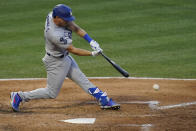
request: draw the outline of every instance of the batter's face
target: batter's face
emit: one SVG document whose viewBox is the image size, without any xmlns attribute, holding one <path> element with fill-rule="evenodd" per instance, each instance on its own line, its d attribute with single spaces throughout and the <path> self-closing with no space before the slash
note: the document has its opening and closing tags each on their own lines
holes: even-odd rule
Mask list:
<svg viewBox="0 0 196 131">
<path fill-rule="evenodd" d="M 63 27 L 67 25 L 68 23 L 68 22 L 57 16 L 55 17 L 57 18 L 53 18 L 54 23 L 58 26 L 62 26 Z"/>
</svg>

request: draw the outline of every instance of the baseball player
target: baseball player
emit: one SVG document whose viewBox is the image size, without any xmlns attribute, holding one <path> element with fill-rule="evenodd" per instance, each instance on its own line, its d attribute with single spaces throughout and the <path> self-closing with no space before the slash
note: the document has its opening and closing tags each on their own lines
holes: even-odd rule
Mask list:
<svg viewBox="0 0 196 131">
<path fill-rule="evenodd" d="M 54 7 L 52 12 L 49 13 L 46 19 L 45 26 L 44 34 L 45 38 L 45 47 L 46 53 L 43 59 L 42 59 L 46 69 L 47 73 L 47 84 L 46 88 L 40 88 L 32 91 L 26 92 L 18 91 L 20 92 L 11 92 L 10 99 L 11 97 L 11 106 L 14 111 L 19 111 L 20 102 L 27 102 L 33 99 L 53 99 L 57 97 L 64 81 L 65 77 L 67 77 L 76 83 L 87 93 L 88 93 L 97 99 L 102 109 L 111 109 L 115 110 L 120 109 L 120 105 L 116 103 L 110 98 L 107 96 L 106 92 L 102 91 L 87 79 L 85 75 L 82 73 L 74 59 L 69 55 L 71 53 L 80 56 L 97 56 L 103 51 L 100 47 L 98 43 L 91 38 L 87 33 L 76 24 L 74 22 L 75 18 L 72 14 L 71 8 L 63 4 L 59 4 Z M 90 45 L 93 50 L 92 52 L 82 49 L 74 47 L 72 43 L 72 31 L 78 35 L 86 40 Z"/>
</svg>

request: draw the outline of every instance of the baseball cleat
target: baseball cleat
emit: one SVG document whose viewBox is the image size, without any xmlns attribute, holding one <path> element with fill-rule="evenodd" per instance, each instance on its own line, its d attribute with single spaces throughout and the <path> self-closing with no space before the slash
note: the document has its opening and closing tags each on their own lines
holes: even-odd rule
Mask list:
<svg viewBox="0 0 196 131">
<path fill-rule="evenodd" d="M 108 104 L 103 106 L 102 104 L 101 109 L 106 109 L 119 110 L 120 108 L 120 104 L 118 104 L 111 99 L 110 99 L 108 103 L 106 103 Z"/>
<path fill-rule="evenodd" d="M 19 110 L 19 105 L 22 100 L 18 94 L 17 92 L 11 92 L 10 99 L 11 97 L 11 106 L 14 112 L 18 112 Z"/>
</svg>

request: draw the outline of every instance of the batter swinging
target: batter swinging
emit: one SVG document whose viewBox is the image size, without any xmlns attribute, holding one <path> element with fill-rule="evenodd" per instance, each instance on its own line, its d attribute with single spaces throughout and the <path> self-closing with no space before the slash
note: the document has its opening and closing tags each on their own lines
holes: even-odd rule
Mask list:
<svg viewBox="0 0 196 131">
<path fill-rule="evenodd" d="M 49 13 L 46 19 L 45 26 L 44 34 L 45 38 L 45 46 L 46 54 L 42 60 L 45 65 L 47 73 L 47 88 L 40 88 L 32 91 L 26 92 L 11 92 L 11 104 L 13 111 L 19 111 L 20 102 L 26 102 L 33 99 L 53 99 L 57 97 L 64 81 L 65 77 L 67 77 L 79 85 L 83 90 L 96 98 L 100 104 L 102 109 L 111 109 L 115 110 L 120 108 L 120 105 L 116 103 L 111 99 L 107 96 L 106 92 L 102 92 L 99 88 L 92 84 L 81 71 L 75 61 L 69 54 L 70 53 L 81 56 L 95 56 L 99 55 L 99 53 L 103 51 L 100 47 L 98 43 L 91 38 L 86 32 L 73 22 L 76 19 L 72 16 L 72 12 L 71 8 L 63 4 L 59 4 L 54 7 L 53 11 Z M 77 48 L 72 45 L 72 30 L 78 35 L 88 41 L 94 51 L 91 52 L 83 49 Z"/>
</svg>

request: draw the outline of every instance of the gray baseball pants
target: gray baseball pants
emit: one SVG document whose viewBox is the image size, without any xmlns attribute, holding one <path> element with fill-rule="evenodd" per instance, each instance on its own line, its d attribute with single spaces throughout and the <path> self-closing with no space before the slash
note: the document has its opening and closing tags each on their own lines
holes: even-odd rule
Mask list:
<svg viewBox="0 0 196 131">
<path fill-rule="evenodd" d="M 41 99 L 56 98 L 59 93 L 60 90 L 64 81 L 65 77 L 67 77 L 69 78 L 81 87 L 85 92 L 89 93 L 87 89 L 92 88 L 96 86 L 92 84 L 81 71 L 78 66 L 74 59 L 69 55 L 68 55 L 63 58 L 57 58 L 52 56 L 48 56 L 47 53 L 44 58 L 42 60 L 45 65 L 47 73 L 47 87 L 45 88 L 40 88 L 32 91 L 26 92 L 18 92 L 18 93 L 22 100 L 26 102 L 33 99 Z"/>
</svg>

